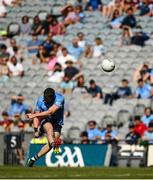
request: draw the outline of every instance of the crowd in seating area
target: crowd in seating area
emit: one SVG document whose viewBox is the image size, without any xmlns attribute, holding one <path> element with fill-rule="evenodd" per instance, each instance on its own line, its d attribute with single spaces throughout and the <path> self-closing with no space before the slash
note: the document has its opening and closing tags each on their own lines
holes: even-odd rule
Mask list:
<svg viewBox="0 0 153 180">
<path fill-rule="evenodd" d="M 152 36 L 153 30 L 148 31 L 141 23 L 141 19 L 145 18 L 151 23 L 153 12 L 153 0 L 112 0 L 108 1 L 102 0 L 73 0 L 67 3 L 59 2 L 55 3 L 55 7 L 59 3 L 60 10 L 54 14 L 54 4 L 48 1 L 52 10 L 35 14 L 32 16 L 23 12 L 20 21 L 13 24 L 8 24 L 7 29 L 3 29 L 0 24 L 0 83 L 2 86 L 14 82 L 16 78 L 20 78 L 15 82 L 19 85 L 29 76 L 34 77 L 37 72 L 42 79 L 38 82 L 36 77 L 36 83 L 43 88 L 43 83 L 52 86 L 56 86 L 57 90 L 61 91 L 66 97 L 73 97 L 74 100 L 81 96 L 82 101 L 86 102 L 91 100 L 99 102 L 98 107 L 104 107 L 113 108 L 119 100 L 131 101 L 132 100 L 149 100 L 150 103 L 153 98 L 153 69 L 152 58 L 147 60 L 150 45 L 152 49 Z M 141 143 L 146 140 L 151 143 L 153 139 L 153 118 L 152 107 L 147 106 L 143 115 L 139 116 L 135 115 L 129 118 L 128 124 L 128 128 L 124 137 L 120 138 L 118 134 L 118 128 L 121 128 L 120 124 L 116 125 L 108 122 L 102 127 L 93 116 L 88 120 L 86 128 L 82 128 L 79 134 L 79 139 L 83 144 L 92 143 L 109 143 L 113 140 L 117 141 L 123 138 L 127 144 L 133 144 Z M 24 103 L 25 98 L 24 95 L 24 86 L 21 91 L 14 93 L 12 97 L 8 98 L 9 91 L 5 95 L 10 103 L 7 108 L 1 109 L 0 130 L 8 132 L 16 132 L 33 131 L 32 126 L 32 122 L 27 121 L 25 114 L 34 110 L 34 105 Z M 115 50 L 116 46 L 118 53 L 122 47 L 126 49 L 131 48 L 128 52 L 124 51 L 121 61 L 117 64 L 119 68 L 114 72 L 116 73 L 122 64 L 122 60 L 126 56 L 130 56 L 130 51 L 137 48 L 136 57 L 134 56 L 129 67 L 125 67 L 123 71 L 127 71 L 132 67 L 132 63 L 137 65 L 132 70 L 130 76 L 126 77 L 119 74 L 119 78 L 113 87 L 113 90 L 106 90 L 105 84 L 111 84 L 113 79 L 115 83 L 115 77 L 111 76 L 112 79 L 101 84 L 99 78 L 105 78 L 107 74 L 101 74 L 99 69 L 93 67 L 105 57 Z M 15 8 L 22 8 L 23 0 L 0 0 L 0 21 L 9 18 L 8 8 L 15 12 Z M 65 122 L 74 117 L 73 116 L 71 102 L 68 101 L 65 108 Z M 146 47 L 149 47 L 144 53 L 144 57 L 139 60 L 135 63 L 135 59 L 141 50 Z M 112 32 L 116 32 L 115 39 L 112 39 L 113 47 L 107 44 L 107 40 Z M 100 31 L 96 30 L 96 22 L 104 18 L 105 28 L 103 32 L 103 23 L 100 21 Z M 43 92 L 38 92 L 37 87 L 34 87 L 37 95 Z M 96 21 L 88 19 L 94 19 L 94 15 L 98 14 Z M 94 79 L 93 73 L 101 75 Z M 86 24 L 91 24 L 92 26 L 85 29 Z M 65 44 L 65 38 L 70 37 Z M 40 1 L 33 0 L 33 4 Z M 32 99 L 32 92 L 28 94 Z M 90 34 L 85 32 L 90 30 Z"/>
</svg>

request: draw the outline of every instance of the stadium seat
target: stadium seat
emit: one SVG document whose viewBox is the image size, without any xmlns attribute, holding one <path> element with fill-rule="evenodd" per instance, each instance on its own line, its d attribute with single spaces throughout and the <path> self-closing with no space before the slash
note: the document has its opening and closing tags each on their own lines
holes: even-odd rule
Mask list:
<svg viewBox="0 0 153 180">
<path fill-rule="evenodd" d="M 18 23 L 13 23 L 13 22 L 9 24 L 8 29 L 8 34 L 11 35 L 18 35 L 20 32 L 20 27 Z"/>
</svg>

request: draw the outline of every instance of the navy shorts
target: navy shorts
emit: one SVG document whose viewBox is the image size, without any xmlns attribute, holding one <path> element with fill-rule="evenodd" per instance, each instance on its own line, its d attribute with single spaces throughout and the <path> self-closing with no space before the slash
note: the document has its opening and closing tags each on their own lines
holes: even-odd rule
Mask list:
<svg viewBox="0 0 153 180">
<path fill-rule="evenodd" d="M 49 123 L 51 123 L 53 127 L 54 132 L 57 132 L 61 134 L 61 132 L 62 126 L 60 125 L 56 122 L 47 118 L 45 120 L 44 118 L 41 122 L 40 127 L 40 131 L 41 133 L 45 133 L 44 127 L 43 129 L 44 124 Z"/>
</svg>

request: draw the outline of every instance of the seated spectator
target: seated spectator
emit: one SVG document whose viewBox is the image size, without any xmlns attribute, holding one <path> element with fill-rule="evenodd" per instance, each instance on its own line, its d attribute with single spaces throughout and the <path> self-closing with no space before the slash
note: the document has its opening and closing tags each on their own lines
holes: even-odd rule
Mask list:
<svg viewBox="0 0 153 180">
<path fill-rule="evenodd" d="M 8 112 L 9 116 L 13 117 L 15 115 L 13 114 L 18 114 L 27 113 L 31 111 L 31 108 L 26 104 L 24 104 L 24 97 L 20 94 L 17 96 L 12 96 L 11 103 L 10 108 L 9 106 Z"/>
<path fill-rule="evenodd" d="M 26 14 L 25 16 L 23 16 L 21 20 L 22 20 L 22 22 L 20 26 L 20 29 L 21 33 L 25 34 L 29 34 L 31 31 L 31 23 L 29 22 L 29 18 Z"/>
<path fill-rule="evenodd" d="M 42 32 L 41 30 L 42 34 L 47 35 L 49 34 L 50 28 L 51 23 L 52 25 L 53 20 L 53 16 L 50 14 L 49 13 L 46 17 L 46 20 L 43 22 L 42 27 Z"/>
<path fill-rule="evenodd" d="M 63 80 L 60 85 L 61 90 L 62 88 L 62 93 L 69 93 L 67 94 L 72 93 L 72 91 L 74 87 L 74 84 L 72 80 L 71 82 L 71 79 L 69 77 L 65 75 L 63 78 Z"/>
<path fill-rule="evenodd" d="M 103 42 L 101 38 L 97 37 L 95 40 L 95 44 L 93 48 L 93 52 L 92 56 L 95 57 L 99 57 L 97 58 L 101 57 L 101 56 L 106 54 L 107 50 L 105 46 L 104 47 Z"/>
<path fill-rule="evenodd" d="M 48 77 L 49 75 L 48 81 L 50 82 L 57 83 L 61 83 L 63 79 L 64 75 L 64 73 L 62 69 L 62 66 L 58 63 L 56 63 L 53 70 L 48 72 Z"/>
<path fill-rule="evenodd" d="M 75 7 L 76 19 L 76 21 L 83 23 L 84 23 L 85 15 L 82 9 L 82 6 L 79 5 Z"/>
<path fill-rule="evenodd" d="M 140 135 L 136 132 L 135 133 L 135 128 L 134 124 L 130 124 L 129 127 L 129 131 L 127 135 L 125 137 L 125 141 L 126 143 L 131 145 L 136 144 L 134 145 L 138 144 L 138 140 L 140 139 Z"/>
<path fill-rule="evenodd" d="M 7 65 L 8 59 L 1 59 L 0 62 L 0 83 L 3 82 L 7 82 L 9 79 L 9 71 Z"/>
<path fill-rule="evenodd" d="M 112 14 L 110 25 L 112 28 L 120 28 L 122 21 L 124 17 L 122 16 L 121 15 L 120 10 L 119 9 L 115 9 Z"/>
<path fill-rule="evenodd" d="M 85 131 L 83 131 L 80 136 L 81 136 L 81 144 L 89 144 L 88 133 Z"/>
<path fill-rule="evenodd" d="M 44 42 L 41 40 L 39 40 L 35 34 L 32 34 L 32 40 L 29 41 L 27 45 L 28 52 L 31 57 L 31 55 L 35 55 L 39 52 L 38 51 L 39 46 Z"/>
<path fill-rule="evenodd" d="M 66 68 L 64 70 L 65 76 L 67 76 L 71 81 L 71 79 L 75 80 L 80 74 L 79 70 L 75 67 L 74 68 L 72 60 L 67 60 L 66 63 Z"/>
<path fill-rule="evenodd" d="M 0 126 L 4 127 L 5 131 L 6 132 L 10 132 L 10 128 L 13 122 L 9 117 L 8 113 L 5 111 L 3 111 L 2 114 L 2 120 L 0 120 Z"/>
<path fill-rule="evenodd" d="M 111 140 L 116 139 L 117 139 L 117 133 L 114 129 L 113 131 L 113 127 L 112 124 L 107 124 L 106 128 L 103 132 L 102 130 L 101 137 L 101 139 L 105 141 L 107 136 L 108 140 L 109 138 L 109 136 Z"/>
<path fill-rule="evenodd" d="M 78 34 L 77 32 L 78 42 L 79 47 L 80 47 L 85 51 L 86 50 L 87 42 L 84 38 L 84 34 L 81 32 L 79 32 Z"/>
<path fill-rule="evenodd" d="M 3 58 L 3 60 L 8 59 L 10 55 L 7 51 L 7 46 L 5 44 L 1 44 L 0 47 L 0 62 Z"/>
<path fill-rule="evenodd" d="M 88 136 L 88 140 L 92 142 L 96 142 L 96 141 L 101 139 L 101 131 L 96 127 L 97 123 L 94 121 L 92 120 L 88 122 L 88 126 L 87 130 Z"/>
<path fill-rule="evenodd" d="M 138 81 L 139 79 L 143 79 L 143 81 L 147 81 L 148 78 L 151 77 L 151 73 L 152 69 L 150 68 L 148 63 L 144 63 L 140 65 L 136 70 L 134 74 L 134 80 Z"/>
<path fill-rule="evenodd" d="M 121 44 L 122 46 L 126 45 L 130 45 L 131 43 L 131 39 L 132 33 L 130 28 L 126 27 L 125 28 L 124 26 L 123 31 L 121 39 Z"/>
<path fill-rule="evenodd" d="M 58 61 L 62 66 L 64 68 L 66 67 L 66 63 L 69 59 L 70 60 L 74 63 L 76 62 L 76 58 L 75 60 L 74 56 L 70 55 L 67 50 L 67 49 L 63 47 L 61 50 L 61 53 L 58 57 Z"/>
<path fill-rule="evenodd" d="M 138 8 L 140 11 L 140 16 L 142 16 L 148 14 L 149 14 L 151 8 L 150 5 L 151 5 L 149 0 L 142 0 L 142 2 L 140 2 L 139 6 L 138 4 Z"/>
<path fill-rule="evenodd" d="M 143 46 L 141 47 L 145 46 L 145 41 L 149 39 L 149 37 L 146 33 L 142 32 L 142 28 L 141 27 L 137 27 L 135 30 L 135 34 L 132 36 L 131 40 L 131 44 L 141 46 Z"/>
<path fill-rule="evenodd" d="M 127 14 L 124 18 L 121 25 L 122 27 L 127 26 L 132 27 L 130 28 L 134 28 L 136 25 L 136 19 L 133 13 L 134 13 L 132 6 L 131 8 L 130 6 L 127 10 Z"/>
<path fill-rule="evenodd" d="M 141 121 L 141 117 L 139 116 L 135 116 L 134 119 L 134 123 L 135 125 L 134 130 L 136 134 L 137 132 L 140 136 L 141 138 L 143 136 L 145 131 L 147 130 L 147 126 Z"/>
<path fill-rule="evenodd" d="M 62 8 L 61 12 L 66 15 L 65 19 L 64 20 L 64 25 L 67 26 L 71 24 L 73 24 L 77 22 L 77 15 L 75 11 L 73 6 L 71 4 L 67 4 L 66 6 Z"/>
<path fill-rule="evenodd" d="M 83 48 L 80 47 L 78 43 L 78 40 L 77 39 L 73 39 L 72 42 L 72 44 L 67 47 L 68 53 L 70 53 L 70 55 L 74 56 L 74 57 L 78 62 L 80 60 L 83 54 L 83 50 L 84 52 Z"/>
<path fill-rule="evenodd" d="M 10 45 L 10 37 L 9 39 L 7 31 L 1 31 L 0 34 L 0 47 L 3 43 L 6 47 Z"/>
<path fill-rule="evenodd" d="M 42 27 L 43 29 L 42 23 L 39 18 L 39 16 L 35 16 L 33 20 L 32 29 L 32 34 L 39 35 L 42 33 Z"/>
<path fill-rule="evenodd" d="M 116 100 L 120 98 L 131 98 L 132 96 L 131 86 L 130 88 L 129 85 L 129 81 L 127 79 L 123 79 L 122 82 L 122 86 L 118 87 L 117 91 L 111 94 L 107 94 L 105 95 L 104 104 L 107 104 L 109 102 L 110 105 L 112 105 L 114 100 Z"/>
<path fill-rule="evenodd" d="M 56 55 L 56 52 L 52 51 L 50 54 L 50 56 L 48 66 L 48 70 L 54 70 L 55 64 L 57 63 L 58 59 Z"/>
<path fill-rule="evenodd" d="M 84 77 L 85 76 L 81 75 L 77 78 L 77 83 L 75 89 L 74 87 L 73 93 L 77 93 L 82 94 L 84 95 L 88 93 L 88 90 L 86 85 L 85 87 L 85 82 Z"/>
<path fill-rule="evenodd" d="M 152 123 L 153 121 L 153 116 L 152 109 L 150 107 L 146 107 L 145 110 L 145 114 L 146 115 L 142 116 L 141 120 L 147 127 L 151 121 Z"/>
<path fill-rule="evenodd" d="M 52 23 L 49 27 L 49 31 L 53 36 L 57 35 L 61 35 L 65 33 L 65 28 L 63 24 L 58 22 L 58 20 L 54 18 L 52 21 Z"/>
<path fill-rule="evenodd" d="M 102 6 L 101 0 L 89 0 L 88 4 L 87 5 L 87 9 L 91 11 L 100 10 L 101 12 Z"/>
<path fill-rule="evenodd" d="M 6 5 L 5 5 L 4 1 L 1 0 L 0 3 L 0 18 L 2 18 L 6 17 L 7 13 Z"/>
<path fill-rule="evenodd" d="M 153 91 L 151 85 L 144 82 L 143 79 L 139 79 L 137 83 L 138 83 L 138 85 L 136 89 L 136 97 L 139 99 L 144 99 L 149 98 L 153 96 Z"/>
<path fill-rule="evenodd" d="M 144 137 L 143 135 L 142 140 L 144 140 L 148 142 L 149 144 L 153 144 L 153 122 L 150 122 L 148 126 L 148 130 L 144 132 Z"/>
<path fill-rule="evenodd" d="M 11 57 L 15 55 L 14 48 L 18 48 L 19 47 L 16 42 L 16 40 L 12 38 L 11 40 L 10 38 L 10 45 L 7 49 L 7 51 L 10 55 Z"/>
<path fill-rule="evenodd" d="M 20 77 L 24 76 L 24 70 L 22 64 L 19 62 L 18 61 L 14 55 L 11 59 L 12 60 L 7 63 L 7 64 L 9 72 L 9 76 L 11 77 L 16 76 L 20 76 Z"/>
<path fill-rule="evenodd" d="M 45 41 L 43 43 L 44 48 L 45 48 L 48 54 L 50 54 L 50 53 L 53 49 L 54 44 L 56 44 L 52 39 L 52 34 L 51 36 L 49 32 L 49 35 Z"/>
<path fill-rule="evenodd" d="M 93 98 L 100 99 L 103 97 L 102 90 L 96 83 L 94 80 L 90 80 L 89 85 L 88 92 Z"/>
<path fill-rule="evenodd" d="M 36 56 L 40 59 L 40 63 L 48 63 L 49 61 L 50 55 L 46 50 L 43 45 L 39 45 L 38 52 Z"/>
</svg>

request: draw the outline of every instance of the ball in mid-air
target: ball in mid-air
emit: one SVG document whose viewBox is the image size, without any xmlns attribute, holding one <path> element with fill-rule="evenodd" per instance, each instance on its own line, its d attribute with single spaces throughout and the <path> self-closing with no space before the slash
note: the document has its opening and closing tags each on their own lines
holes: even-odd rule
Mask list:
<svg viewBox="0 0 153 180">
<path fill-rule="evenodd" d="M 107 58 L 103 59 L 102 63 L 100 65 L 100 69 L 106 72 L 110 72 L 114 70 L 115 68 L 115 63 L 111 60 Z"/>
</svg>

